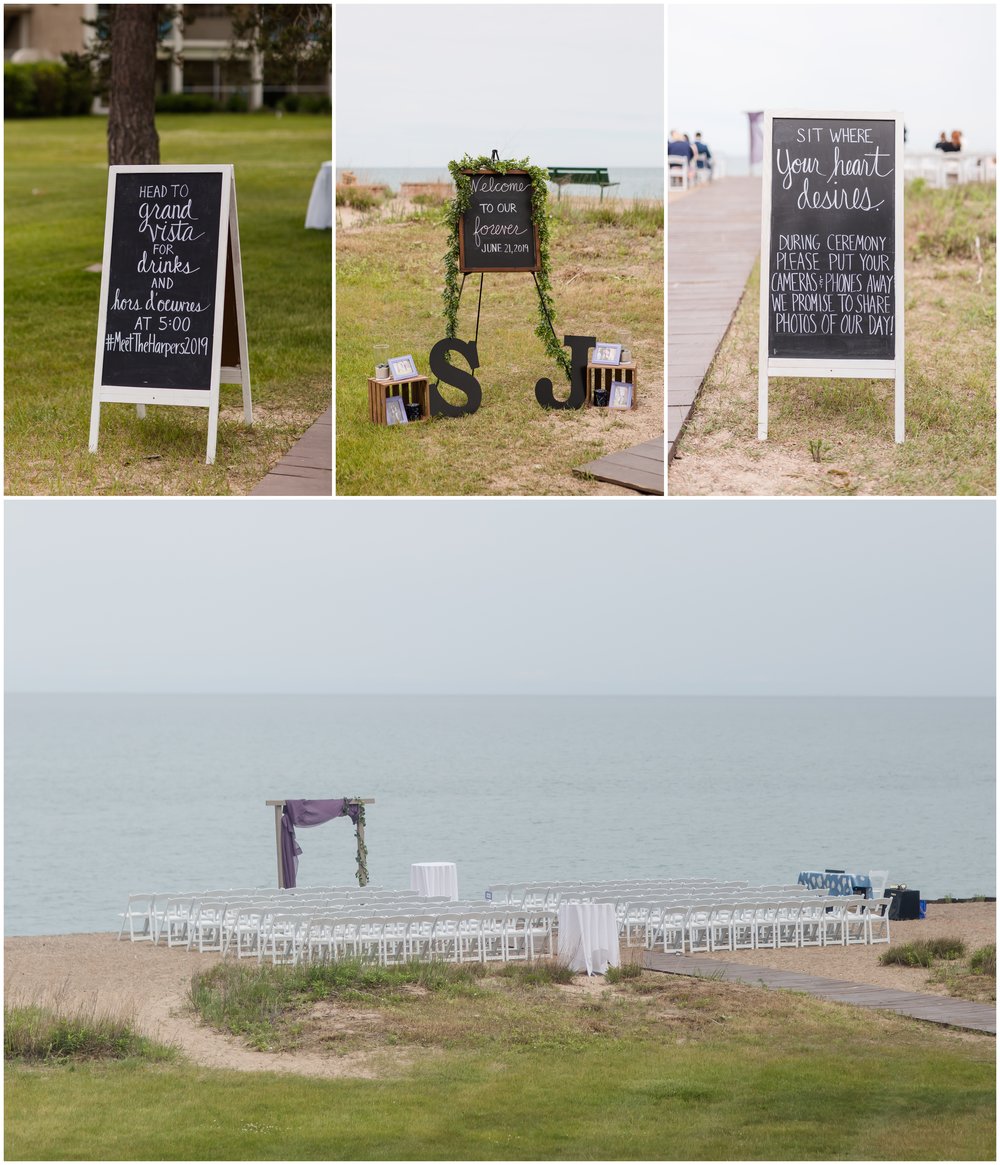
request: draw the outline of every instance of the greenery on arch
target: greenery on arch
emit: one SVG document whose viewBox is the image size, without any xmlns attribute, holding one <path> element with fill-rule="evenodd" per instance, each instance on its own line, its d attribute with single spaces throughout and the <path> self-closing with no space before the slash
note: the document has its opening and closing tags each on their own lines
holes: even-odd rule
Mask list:
<svg viewBox="0 0 1000 1165">
<path fill-rule="evenodd" d="M 471 177 L 466 171 L 490 171 L 504 174 L 516 170 L 523 170 L 529 175 L 532 185 L 532 217 L 538 230 L 540 269 L 535 275 L 539 292 L 538 322 L 535 331 L 548 353 L 564 370 L 567 380 L 571 380 L 571 363 L 569 355 L 558 342 L 549 323 L 555 321 L 555 309 L 550 278 L 547 172 L 544 168 L 532 165 L 529 159 L 496 160 L 486 156 L 472 157 L 466 155 L 462 159 L 448 163 L 457 194 L 447 208 L 446 217 L 449 230 L 449 245 L 445 257 L 445 285 L 443 294 L 446 336 L 455 339 L 461 285 L 459 235 L 461 218 L 471 204 Z"/>
</svg>

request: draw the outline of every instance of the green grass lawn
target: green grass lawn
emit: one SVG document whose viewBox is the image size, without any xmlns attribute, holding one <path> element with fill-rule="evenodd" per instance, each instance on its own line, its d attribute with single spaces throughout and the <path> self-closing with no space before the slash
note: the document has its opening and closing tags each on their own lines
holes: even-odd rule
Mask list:
<svg viewBox="0 0 1000 1165">
<path fill-rule="evenodd" d="M 315 174 L 331 153 L 331 122 L 325 115 L 250 116 L 213 114 L 158 116 L 162 163 L 233 163 L 235 167 L 255 422 L 253 431 L 241 426 L 240 386 L 222 386 L 217 464 L 204 466 L 208 410 L 152 406 L 141 423 L 130 405 L 103 405 L 98 455 L 90 456 L 87 446 L 101 275 L 84 270 L 102 259 L 107 186 L 106 122 L 102 117 L 5 122 L 5 452 L 7 493 L 246 493 L 331 402 L 331 240 L 329 232 L 304 230 L 305 213 Z"/>
<path fill-rule="evenodd" d="M 422 991 L 344 984 L 333 995 L 296 986 L 297 1002 L 285 1031 L 306 1051 L 336 1057 L 366 1049 L 371 1078 L 328 1078 L 208 1070 L 164 1059 L 29 1066 L 8 1061 L 5 1082 L 5 1148 L 8 1159 L 581 1159 L 990 1160 L 995 1159 L 995 1043 L 991 1038 L 797 995 L 718 981 L 646 973 L 598 993 L 494 977 L 426 984 Z"/>
<path fill-rule="evenodd" d="M 478 342 L 483 403 L 474 415 L 390 428 L 374 425 L 368 420 L 367 377 L 374 373 L 374 344 L 389 344 L 392 355 L 412 355 L 421 374 L 429 374 L 428 351 L 445 333 L 442 304 L 447 229 L 438 211 L 430 210 L 388 218 L 372 216 L 337 233 L 337 494 L 408 495 L 447 494 L 483 495 L 612 493 L 625 491 L 573 475 L 574 466 L 663 434 L 663 206 L 638 206 L 617 200 L 586 207 L 566 199 L 551 205 L 552 286 L 557 312 L 556 335 L 583 334 L 630 347 L 637 361 L 637 409 L 618 413 L 603 409 L 543 410 L 535 399 L 535 381 L 548 376 L 559 398 L 567 397 L 570 386 L 534 332 L 538 321 L 537 295 L 530 273 L 490 273 L 484 280 Z M 458 337 L 471 341 L 475 333 L 480 277 L 467 278 L 459 311 Z M 463 394 L 442 383 L 442 395 L 463 404 Z"/>
</svg>

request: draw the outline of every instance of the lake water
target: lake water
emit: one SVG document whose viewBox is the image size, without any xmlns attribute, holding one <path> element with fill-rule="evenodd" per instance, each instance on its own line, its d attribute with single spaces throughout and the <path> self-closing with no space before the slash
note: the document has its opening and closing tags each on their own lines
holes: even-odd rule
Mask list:
<svg viewBox="0 0 1000 1165">
<path fill-rule="evenodd" d="M 128 892 L 275 884 L 274 819 L 267 798 L 374 796 L 366 816 L 372 884 L 407 887 L 411 861 L 456 861 L 462 897 L 480 897 L 489 882 L 538 878 L 712 875 L 762 882 L 793 881 L 802 868 L 882 869 L 928 896 L 995 894 L 994 708 L 991 700 L 713 699 L 631 698 L 18 696 L 6 700 L 5 862 L 7 935 L 115 930 Z M 300 832 L 300 884 L 348 884 L 354 879 L 354 831 L 346 818 Z"/>
<path fill-rule="evenodd" d="M 361 184 L 386 184 L 396 193 L 403 182 L 452 182 L 446 163 L 438 167 L 411 167 L 407 168 L 338 166 L 336 173 L 339 183 L 343 169 L 351 170 Z M 662 168 L 627 168 L 609 167 L 609 179 L 620 184 L 605 191 L 605 197 L 655 199 L 663 199 L 664 181 Z M 567 193 L 576 197 L 600 197 L 600 186 L 573 186 L 565 187 Z M 548 187 L 553 198 L 557 197 L 557 188 L 552 183 Z"/>
</svg>

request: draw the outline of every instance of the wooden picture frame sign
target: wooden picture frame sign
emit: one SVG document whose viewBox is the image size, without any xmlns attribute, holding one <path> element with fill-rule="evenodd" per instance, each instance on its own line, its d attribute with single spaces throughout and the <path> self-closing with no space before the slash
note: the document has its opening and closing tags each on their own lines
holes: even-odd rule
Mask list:
<svg viewBox="0 0 1000 1165">
<path fill-rule="evenodd" d="M 764 156 L 762 201 L 758 412 L 758 439 L 768 439 L 768 379 L 777 376 L 894 379 L 894 439 L 899 444 L 905 439 L 904 314 L 903 116 L 899 113 L 782 110 L 764 112 Z"/>
<path fill-rule="evenodd" d="M 537 272 L 541 270 L 541 257 L 538 232 L 532 213 L 532 180 L 525 170 L 511 170 L 504 173 L 489 170 L 462 171 L 470 177 L 472 190 L 469 209 L 462 215 L 459 225 L 459 271 L 464 274 L 498 272 Z"/>
<path fill-rule="evenodd" d="M 135 403 L 141 418 L 148 404 L 205 407 L 209 411 L 206 464 L 214 463 L 217 440 L 220 383 L 241 384 L 245 424 L 253 423 L 244 299 L 233 165 L 113 166 L 109 172 L 108 192 L 89 445 L 90 452 L 97 451 L 102 402 Z"/>
</svg>

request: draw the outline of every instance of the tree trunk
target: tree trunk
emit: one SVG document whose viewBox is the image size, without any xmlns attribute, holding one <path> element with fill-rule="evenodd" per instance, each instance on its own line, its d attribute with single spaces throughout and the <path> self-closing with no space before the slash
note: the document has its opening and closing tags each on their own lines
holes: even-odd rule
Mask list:
<svg viewBox="0 0 1000 1165">
<path fill-rule="evenodd" d="M 159 142 L 155 124 L 155 72 L 159 5 L 111 5 L 111 63 L 108 130 L 108 149 L 109 165 L 159 165 Z"/>
</svg>

